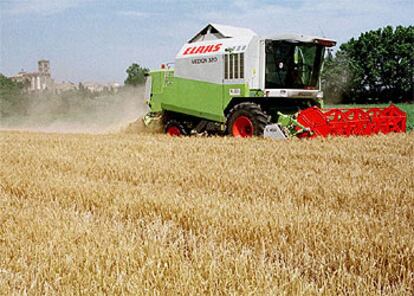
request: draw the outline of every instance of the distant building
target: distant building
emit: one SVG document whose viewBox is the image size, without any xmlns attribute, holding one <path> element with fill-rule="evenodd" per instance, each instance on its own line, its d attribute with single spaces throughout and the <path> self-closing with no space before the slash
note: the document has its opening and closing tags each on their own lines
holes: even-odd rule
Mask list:
<svg viewBox="0 0 414 296">
<path fill-rule="evenodd" d="M 106 92 L 117 93 L 121 86 L 120 84 L 115 82 L 109 83 L 87 82 L 83 82 L 78 85 L 74 83 L 66 81 L 60 82 L 56 82 L 51 78 L 51 74 L 50 63 L 48 60 L 38 60 L 38 72 L 26 72 L 22 70 L 14 76 L 10 77 L 14 81 L 22 83 L 24 85 L 25 91 L 30 92 L 43 92 L 47 91 L 59 94 L 69 91 L 73 91 L 81 89 L 85 89 L 92 93 L 97 94 Z"/>
<path fill-rule="evenodd" d="M 66 82 L 65 81 L 61 82 L 55 83 L 55 85 L 54 89 L 56 94 L 60 94 L 64 92 L 70 91 L 74 91 L 79 89 L 77 84 L 70 82 Z"/>
<path fill-rule="evenodd" d="M 111 92 L 116 93 L 119 89 L 122 86 L 118 83 L 114 83 L 116 82 L 103 84 L 102 83 L 92 82 L 84 82 L 82 83 L 81 83 L 85 89 L 86 89 L 93 93 L 108 92 L 108 91 Z"/>
<path fill-rule="evenodd" d="M 104 85 L 100 84 L 96 82 L 82 82 L 83 87 L 87 90 L 93 93 L 97 93 L 106 90 Z"/>
<path fill-rule="evenodd" d="M 38 72 L 28 72 L 22 71 L 10 78 L 15 81 L 23 83 L 25 87 L 26 91 L 30 92 L 39 91 L 37 92 L 48 91 L 54 91 L 54 82 L 51 77 L 50 66 L 50 62 L 47 60 L 39 60 L 38 63 Z"/>
</svg>

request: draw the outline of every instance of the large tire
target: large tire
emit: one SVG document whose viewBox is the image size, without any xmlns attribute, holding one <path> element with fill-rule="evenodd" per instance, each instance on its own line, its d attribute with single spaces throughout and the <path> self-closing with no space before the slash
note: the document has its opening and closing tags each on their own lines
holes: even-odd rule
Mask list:
<svg viewBox="0 0 414 296">
<path fill-rule="evenodd" d="M 164 132 L 169 135 L 172 136 L 184 136 L 188 135 L 188 133 L 184 125 L 178 121 L 176 120 L 168 120 L 165 125 Z"/>
<path fill-rule="evenodd" d="M 251 102 L 244 102 L 234 106 L 230 111 L 227 118 L 227 133 L 235 137 L 243 137 L 262 136 L 264 132 L 265 126 L 269 123 L 269 118 L 262 110 L 259 105 Z"/>
</svg>

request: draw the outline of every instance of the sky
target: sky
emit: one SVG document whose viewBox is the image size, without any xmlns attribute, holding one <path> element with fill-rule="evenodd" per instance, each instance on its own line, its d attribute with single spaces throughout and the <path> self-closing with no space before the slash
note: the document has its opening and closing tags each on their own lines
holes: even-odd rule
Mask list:
<svg viewBox="0 0 414 296">
<path fill-rule="evenodd" d="M 57 81 L 71 81 L 121 82 L 125 80 L 127 67 L 134 62 L 154 70 L 163 63 L 173 62 L 176 54 L 183 44 L 209 23 L 216 23 L 250 28 L 260 35 L 265 36 L 288 32 L 318 35 L 335 39 L 339 44 L 359 35 L 363 32 L 389 25 L 414 25 L 414 0 L 272 0 L 215 0 L 211 1 L 189 0 L 177 1 L 167 0 L 0 0 L 0 73 L 10 77 L 23 69 L 27 71 L 36 71 L 38 59 L 50 59 L 52 76 Z"/>
</svg>

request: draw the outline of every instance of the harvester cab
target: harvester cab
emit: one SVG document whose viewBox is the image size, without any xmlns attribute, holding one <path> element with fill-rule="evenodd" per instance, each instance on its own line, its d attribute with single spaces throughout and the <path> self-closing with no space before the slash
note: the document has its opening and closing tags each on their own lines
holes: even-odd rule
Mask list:
<svg viewBox="0 0 414 296">
<path fill-rule="evenodd" d="M 159 119 L 164 127 L 165 132 L 171 135 L 182 135 L 210 133 L 226 134 L 244 137 L 264 135 L 266 131 L 276 130 L 278 135 L 315 135 L 307 122 L 301 121 L 300 112 L 312 107 L 320 110 L 323 95 L 320 83 L 320 74 L 326 48 L 337 44 L 334 40 L 320 37 L 297 34 L 288 34 L 262 38 L 249 29 L 213 24 L 209 24 L 183 45 L 176 55 L 174 68 L 166 67 L 156 70 L 150 71 L 146 84 L 146 97 L 150 110 L 143 120 L 147 124 Z M 340 120 L 355 121 L 353 117 L 339 116 Z M 286 115 L 292 119 L 286 121 Z M 330 118 L 325 118 L 328 123 Z"/>
<path fill-rule="evenodd" d="M 300 35 L 296 34 L 286 34 L 267 39 L 261 40 L 260 44 L 261 55 L 265 57 L 264 64 L 261 68 L 265 69 L 264 74 L 264 87 L 267 96 L 275 97 L 312 98 L 316 100 L 322 98 L 322 94 L 320 90 L 319 75 L 323 62 L 326 47 L 332 47 L 337 43 L 333 40 L 324 38 Z"/>
</svg>

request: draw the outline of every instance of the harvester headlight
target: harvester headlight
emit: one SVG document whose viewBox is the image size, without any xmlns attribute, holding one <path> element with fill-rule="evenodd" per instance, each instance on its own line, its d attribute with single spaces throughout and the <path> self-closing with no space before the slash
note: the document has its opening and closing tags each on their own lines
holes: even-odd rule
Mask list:
<svg viewBox="0 0 414 296">
<path fill-rule="evenodd" d="M 323 91 L 318 91 L 317 96 L 316 94 L 316 98 L 321 99 L 323 98 Z"/>
</svg>

